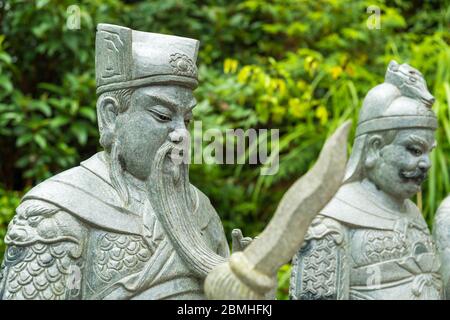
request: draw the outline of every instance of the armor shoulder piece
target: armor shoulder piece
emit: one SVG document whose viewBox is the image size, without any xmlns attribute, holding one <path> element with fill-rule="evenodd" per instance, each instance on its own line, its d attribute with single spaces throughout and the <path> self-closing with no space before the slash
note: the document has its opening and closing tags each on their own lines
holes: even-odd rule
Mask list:
<svg viewBox="0 0 450 320">
<path fill-rule="evenodd" d="M 344 226 L 335 220 L 330 218 L 319 215 L 313 221 L 306 235 L 304 245 L 293 258 L 290 285 L 290 299 L 299 300 L 338 299 L 347 299 L 349 287 L 349 269 L 347 264 L 346 241 L 346 230 Z"/>
<path fill-rule="evenodd" d="M 81 273 L 82 266 L 78 265 L 87 231 L 84 226 L 72 216 L 53 205 L 39 200 L 29 200 L 23 202 L 16 210 L 16 214 L 9 225 L 5 241 L 8 246 L 1 269 L 0 298 L 5 299 L 65 299 L 76 296 L 80 293 Z"/>
<path fill-rule="evenodd" d="M 362 188 L 359 182 L 343 184 L 334 197 L 322 210 L 320 214 L 338 221 L 344 225 L 385 230 L 393 230 L 397 221 L 397 218 L 392 217 L 385 209 L 368 200 L 372 196 Z"/>
</svg>

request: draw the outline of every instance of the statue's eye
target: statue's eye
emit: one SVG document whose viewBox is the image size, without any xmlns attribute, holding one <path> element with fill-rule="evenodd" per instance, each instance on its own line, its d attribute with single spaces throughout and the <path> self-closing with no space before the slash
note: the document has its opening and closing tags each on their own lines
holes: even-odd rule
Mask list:
<svg viewBox="0 0 450 320">
<path fill-rule="evenodd" d="M 416 83 L 417 79 L 413 77 L 409 77 L 409 80 L 414 83 L 415 81 Z"/>
<path fill-rule="evenodd" d="M 419 148 L 413 146 L 409 146 L 408 148 L 407 146 L 407 149 L 412 155 L 417 156 L 417 157 L 422 155 L 422 150 Z"/>
<path fill-rule="evenodd" d="M 155 110 L 149 110 L 152 115 L 159 121 L 163 122 L 167 122 L 171 121 L 171 117 L 169 115 L 165 114 L 162 113 Z"/>
</svg>

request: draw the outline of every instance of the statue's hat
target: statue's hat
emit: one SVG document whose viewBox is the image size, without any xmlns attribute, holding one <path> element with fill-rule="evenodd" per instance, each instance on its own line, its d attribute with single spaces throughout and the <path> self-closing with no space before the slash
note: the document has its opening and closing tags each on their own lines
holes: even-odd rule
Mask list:
<svg viewBox="0 0 450 320">
<path fill-rule="evenodd" d="M 158 84 L 174 83 L 194 88 L 198 86 L 196 62 L 199 44 L 198 40 L 182 37 L 137 31 L 125 27 L 108 24 L 98 24 L 96 38 L 96 56 L 95 60 L 96 68 L 97 93 L 100 94 L 109 91 L 120 89 Z"/>
<path fill-rule="evenodd" d="M 377 86 L 370 90 L 363 101 L 363 105 L 360 111 L 356 136 L 362 135 L 372 132 L 392 129 L 411 128 L 415 128 L 420 127 L 437 129 L 437 119 L 431 107 L 435 100 L 433 96 L 429 93 L 426 83 L 421 73 L 407 64 L 399 65 L 396 61 L 391 61 L 387 70 L 385 78 L 385 82 Z"/>
</svg>

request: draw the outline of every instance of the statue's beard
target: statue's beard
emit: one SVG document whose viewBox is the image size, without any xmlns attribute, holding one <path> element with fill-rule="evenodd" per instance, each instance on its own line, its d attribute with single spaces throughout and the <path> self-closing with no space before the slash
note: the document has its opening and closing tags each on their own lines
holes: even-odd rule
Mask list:
<svg viewBox="0 0 450 320">
<path fill-rule="evenodd" d="M 189 186 L 188 166 L 183 157 L 186 151 L 181 147 L 170 142 L 165 142 L 158 150 L 153 160 L 150 177 L 147 182 L 148 188 L 157 184 L 157 189 L 167 191 L 168 195 L 173 196 L 175 193 L 185 191 Z"/>
<path fill-rule="evenodd" d="M 197 218 L 201 214 L 209 214 L 205 212 L 196 212 L 198 203 L 197 193 L 189 182 L 187 161 L 182 162 L 177 149 L 179 147 L 171 143 L 165 143 L 159 149 L 153 161 L 150 178 L 148 182 L 149 198 L 150 202 L 159 222 L 162 226 L 173 247 L 189 269 L 196 275 L 203 278 L 217 265 L 224 262 L 224 258 L 218 255 L 208 247 L 206 243 L 202 237 Z"/>
<path fill-rule="evenodd" d="M 169 142 L 165 142 L 157 151 L 152 163 L 150 175 L 145 182 L 146 189 L 149 190 L 149 185 L 159 184 L 158 188 L 162 189 L 169 195 L 173 195 L 177 192 L 182 192 L 182 190 L 189 190 L 188 166 L 182 155 L 186 155 L 186 151 L 173 143 Z M 127 182 L 125 170 L 123 163 L 120 156 L 120 142 L 116 140 L 112 146 L 110 156 L 110 174 L 111 182 L 114 188 L 118 193 L 125 208 L 129 205 L 130 195 L 130 188 Z"/>
<path fill-rule="evenodd" d="M 208 247 L 201 234 L 196 215 L 198 200 L 197 192 L 191 186 L 189 182 L 187 161 L 184 161 L 189 154 L 184 153 L 183 161 L 179 158 L 177 150 L 182 147 L 166 141 L 157 151 L 152 164 L 150 176 L 145 183 L 152 214 L 155 214 L 165 233 L 173 247 L 192 272 L 203 279 L 215 266 L 225 262 L 225 258 L 218 255 Z M 111 182 L 124 200 L 125 207 L 128 203 L 129 193 L 120 160 L 120 146 L 117 141 L 113 146 L 111 152 Z M 144 224 L 146 220 L 144 215 Z"/>
</svg>

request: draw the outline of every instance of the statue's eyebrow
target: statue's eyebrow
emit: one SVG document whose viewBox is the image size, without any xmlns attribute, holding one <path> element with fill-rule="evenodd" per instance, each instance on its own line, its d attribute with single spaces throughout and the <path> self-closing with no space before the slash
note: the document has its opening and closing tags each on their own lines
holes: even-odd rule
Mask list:
<svg viewBox="0 0 450 320">
<path fill-rule="evenodd" d="M 428 144 L 425 140 L 420 137 L 416 135 L 412 135 L 408 137 L 408 141 L 410 142 L 420 144 L 423 149 L 427 149 L 428 145 Z M 436 141 L 435 141 L 432 147 L 435 145 L 436 145 Z"/>
<path fill-rule="evenodd" d="M 168 98 L 160 96 L 153 95 L 149 94 L 148 97 L 154 100 L 158 103 L 169 107 L 173 113 L 174 112 L 175 112 L 178 107 L 179 109 L 179 105 L 176 102 L 171 100 Z"/>
<path fill-rule="evenodd" d="M 180 109 L 183 107 L 176 102 L 170 99 L 170 98 L 148 94 L 147 96 L 153 99 L 157 102 L 164 105 L 168 106 L 171 110 L 172 112 L 176 112 L 176 109 Z M 190 111 L 196 106 L 197 102 L 194 98 L 192 104 L 188 107 L 188 111 Z"/>
</svg>

